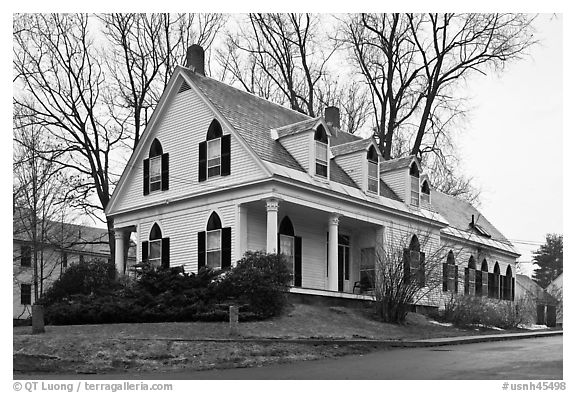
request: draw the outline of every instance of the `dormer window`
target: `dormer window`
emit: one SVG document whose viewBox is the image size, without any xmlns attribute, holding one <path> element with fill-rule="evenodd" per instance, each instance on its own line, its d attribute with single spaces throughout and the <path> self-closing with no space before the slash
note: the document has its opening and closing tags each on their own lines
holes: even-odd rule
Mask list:
<svg viewBox="0 0 576 393">
<path fill-rule="evenodd" d="M 371 146 L 369 150 L 367 155 L 368 165 L 368 191 L 377 194 L 379 193 L 379 159 L 378 155 L 374 146 Z"/>
<path fill-rule="evenodd" d="M 430 188 L 427 180 L 422 183 L 421 192 L 421 196 L 422 202 L 424 202 L 428 204 L 430 203 Z"/>
<path fill-rule="evenodd" d="M 168 166 L 169 164 L 168 153 L 163 153 L 162 146 L 158 139 L 154 139 L 149 150 L 149 157 L 143 160 L 144 188 L 144 195 L 148 195 L 149 193 L 161 190 L 168 190 Z"/>
<path fill-rule="evenodd" d="M 315 175 L 326 178 L 328 177 L 328 140 L 326 132 L 323 126 L 319 125 L 316 130 L 314 135 L 315 143 L 315 163 L 316 161 L 315 170 Z"/>
<path fill-rule="evenodd" d="M 419 179 L 420 173 L 416 163 L 414 161 L 410 167 L 410 173 L 409 171 L 411 183 L 411 205 L 415 206 L 419 206 L 420 194 L 420 188 Z"/>
<path fill-rule="evenodd" d="M 215 118 L 211 123 L 207 132 L 206 141 L 199 143 L 199 181 L 204 181 L 209 178 L 221 176 L 225 176 L 230 174 L 230 135 L 223 135 L 220 123 Z"/>
</svg>

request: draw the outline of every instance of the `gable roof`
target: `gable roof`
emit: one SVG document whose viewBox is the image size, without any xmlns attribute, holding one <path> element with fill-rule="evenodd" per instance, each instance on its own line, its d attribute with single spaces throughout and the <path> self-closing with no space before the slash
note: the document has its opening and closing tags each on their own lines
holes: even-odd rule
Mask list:
<svg viewBox="0 0 576 393">
<path fill-rule="evenodd" d="M 292 124 L 275 129 L 273 130 L 277 132 L 278 138 L 286 137 L 290 135 L 294 135 L 302 132 L 307 131 L 313 130 L 318 123 L 322 121 L 320 116 L 302 121 L 298 123 Z M 328 134 L 330 131 L 328 128 L 327 130 Z"/>
<path fill-rule="evenodd" d="M 186 68 L 182 68 L 187 77 L 194 83 L 212 104 L 230 123 L 244 140 L 250 145 L 261 160 L 288 167 L 302 172 L 306 172 L 302 167 L 288 151 L 270 135 L 270 130 L 285 127 L 289 130 L 301 132 L 300 127 L 310 127 L 323 119 L 309 116 L 274 103 L 205 76 L 196 73 Z M 330 161 L 330 180 L 352 187 L 359 188 L 356 184 L 344 170 L 334 162 Z M 334 132 L 335 128 L 331 127 L 327 132 Z M 339 137 L 338 141 L 348 137 Z M 331 145 L 333 140 L 331 136 Z"/>
<path fill-rule="evenodd" d="M 260 159 L 292 168 L 297 170 L 305 171 L 300 165 L 283 146 L 272 139 L 269 133 L 270 129 L 277 128 L 310 119 L 307 115 L 294 111 L 207 77 L 198 74 L 186 68 L 182 68 L 183 72 L 189 77 L 212 104 L 230 123 L 238 133 L 254 150 Z"/>
<path fill-rule="evenodd" d="M 366 150 L 372 143 L 372 139 L 360 139 L 340 144 L 335 146 L 331 146 L 331 151 L 334 156 L 338 156 L 347 154 L 359 151 Z"/>
<path fill-rule="evenodd" d="M 464 232 L 477 235 L 477 232 L 470 226 L 473 214 L 475 222 L 479 225 L 489 234 L 491 239 L 505 244 L 512 247 L 512 245 L 504 235 L 473 206 L 467 202 L 452 196 L 445 194 L 434 189 L 431 189 L 431 205 L 449 222 L 450 226 Z"/>
<path fill-rule="evenodd" d="M 419 166 L 418 159 L 413 155 L 408 156 L 389 160 L 384 160 L 380 162 L 380 172 L 385 172 L 399 169 L 404 168 L 408 168 L 412 161 L 415 159 Z"/>
</svg>

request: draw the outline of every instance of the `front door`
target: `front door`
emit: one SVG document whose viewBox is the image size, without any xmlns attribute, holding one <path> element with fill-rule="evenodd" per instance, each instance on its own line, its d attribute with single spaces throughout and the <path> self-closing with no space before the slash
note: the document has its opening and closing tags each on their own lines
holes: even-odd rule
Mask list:
<svg viewBox="0 0 576 393">
<path fill-rule="evenodd" d="M 350 278 L 350 241 L 348 236 L 340 235 L 338 237 L 338 292 L 344 292 L 345 282 L 347 285 Z"/>
</svg>

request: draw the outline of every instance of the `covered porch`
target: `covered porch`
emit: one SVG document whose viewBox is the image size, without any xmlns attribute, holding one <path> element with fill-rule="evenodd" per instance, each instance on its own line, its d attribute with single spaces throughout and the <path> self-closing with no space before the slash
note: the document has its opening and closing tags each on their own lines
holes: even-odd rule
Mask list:
<svg viewBox="0 0 576 393">
<path fill-rule="evenodd" d="M 291 293 L 333 297 L 343 297 L 361 300 L 372 300 L 371 285 L 374 279 L 376 249 L 384 244 L 384 225 L 359 219 L 342 211 L 331 212 L 283 200 L 279 198 L 269 198 L 262 200 L 247 202 L 239 205 L 239 221 L 237 249 L 237 260 L 247 250 L 265 250 L 270 253 L 281 253 L 287 256 L 293 275 Z"/>
</svg>

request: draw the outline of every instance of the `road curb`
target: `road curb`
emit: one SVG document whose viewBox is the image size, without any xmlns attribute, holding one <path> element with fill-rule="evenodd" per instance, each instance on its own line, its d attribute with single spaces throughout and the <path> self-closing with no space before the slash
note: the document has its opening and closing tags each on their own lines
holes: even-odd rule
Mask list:
<svg viewBox="0 0 576 393">
<path fill-rule="evenodd" d="M 558 331 L 540 332 L 509 334 L 501 334 L 478 336 L 465 336 L 405 341 L 401 340 L 368 340 L 318 339 L 294 339 L 272 338 L 200 338 L 196 339 L 184 338 L 157 337 L 151 338 L 114 338 L 110 340 L 153 341 L 182 342 L 202 342 L 225 343 L 259 343 L 263 344 L 278 343 L 322 345 L 352 345 L 356 344 L 400 348 L 407 348 L 430 347 L 466 344 L 485 342 L 502 341 L 563 335 L 563 330 Z"/>
</svg>

